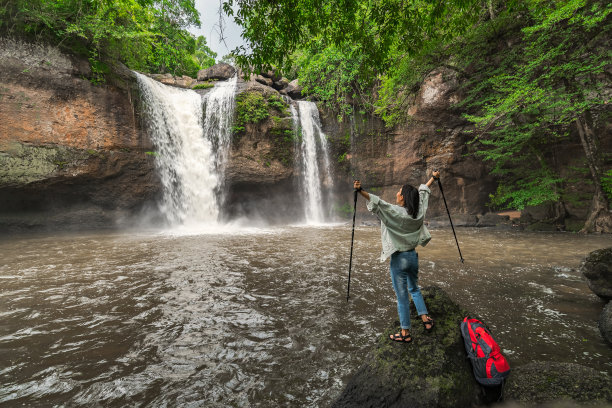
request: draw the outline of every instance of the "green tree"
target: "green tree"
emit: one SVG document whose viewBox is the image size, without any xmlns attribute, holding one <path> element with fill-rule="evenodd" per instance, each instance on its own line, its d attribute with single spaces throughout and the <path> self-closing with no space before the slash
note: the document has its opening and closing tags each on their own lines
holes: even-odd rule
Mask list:
<svg viewBox="0 0 612 408">
<path fill-rule="evenodd" d="M 215 64 L 215 59 L 217 54 L 210 49 L 207 44 L 206 38 L 203 36 L 199 36 L 196 41 L 196 48 L 194 56 L 197 60 L 202 70 Z"/>
<path fill-rule="evenodd" d="M 474 101 L 481 109 L 479 114 L 466 116 L 480 129 L 476 139 L 484 148 L 477 153 L 493 164 L 493 172 L 500 177 L 499 187 L 492 200 L 494 204 L 521 209 L 526 206 L 559 201 L 564 187 L 564 180 L 552 170 L 550 159 L 551 147 L 574 132 L 580 137 L 595 190 L 590 212 L 583 231 L 612 231 L 612 219 L 607 198 L 602 188 L 601 178 L 603 171 L 598 139 L 593 130 L 595 126 L 594 120 L 610 102 L 609 92 L 606 88 L 605 69 L 610 63 L 610 50 L 607 44 L 610 34 L 610 14 L 612 7 L 606 2 L 580 0 L 554 1 L 532 1 L 528 10 L 532 23 L 523 29 L 523 45 L 509 54 L 511 63 L 505 69 L 491 72 L 484 85 L 488 90 L 488 96 Z"/>
<path fill-rule="evenodd" d="M 194 56 L 196 49 L 196 39 L 185 29 L 192 25 L 200 26 L 199 15 L 194 5 L 194 0 L 118 0 L 114 1 L 94 0 L 0 0 L 0 33 L 38 41 L 45 41 L 86 56 L 91 60 L 93 71 L 104 71 L 104 60 L 118 59 L 133 69 L 152 72 L 168 72 L 195 75 L 201 64 Z"/>
</svg>

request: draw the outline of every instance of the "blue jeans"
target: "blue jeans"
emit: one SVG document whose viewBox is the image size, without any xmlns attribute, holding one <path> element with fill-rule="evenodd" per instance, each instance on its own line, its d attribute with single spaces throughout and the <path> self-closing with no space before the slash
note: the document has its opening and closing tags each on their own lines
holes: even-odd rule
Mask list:
<svg viewBox="0 0 612 408">
<path fill-rule="evenodd" d="M 390 271 L 392 283 L 397 297 L 397 306 L 401 328 L 404 329 L 410 329 L 411 325 L 410 320 L 410 302 L 409 293 L 414 302 L 418 315 L 428 314 L 427 309 L 418 284 L 418 255 L 415 250 L 403 252 L 396 252 L 391 255 L 390 266 Z"/>
</svg>

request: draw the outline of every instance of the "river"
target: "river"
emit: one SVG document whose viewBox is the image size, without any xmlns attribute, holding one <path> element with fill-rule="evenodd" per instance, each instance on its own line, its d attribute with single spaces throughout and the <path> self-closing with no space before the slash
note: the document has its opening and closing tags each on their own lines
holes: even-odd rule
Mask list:
<svg viewBox="0 0 612 408">
<path fill-rule="evenodd" d="M 379 228 L 363 226 L 356 228 L 350 303 L 345 301 L 351 230 L 347 224 L 316 227 L 245 228 L 236 226 L 202 233 L 188 230 L 102 232 L 56 235 L 25 235 L 0 238 L 0 405 L 137 406 L 225 407 L 230 406 L 329 406 L 362 361 L 385 327 L 398 318 L 387 265 L 378 261 L 380 243 Z M 612 246 L 612 237 L 605 235 L 580 235 L 561 233 L 534 233 L 480 229 L 458 229 L 465 264 L 461 264 L 451 231 L 433 230 L 430 245 L 419 250 L 421 286 L 440 285 L 455 301 L 486 320 L 513 367 L 538 359 L 578 363 L 612 374 L 612 348 L 603 342 L 596 323 L 604 303 L 591 292 L 577 270 L 581 261 L 591 250 Z"/>
</svg>

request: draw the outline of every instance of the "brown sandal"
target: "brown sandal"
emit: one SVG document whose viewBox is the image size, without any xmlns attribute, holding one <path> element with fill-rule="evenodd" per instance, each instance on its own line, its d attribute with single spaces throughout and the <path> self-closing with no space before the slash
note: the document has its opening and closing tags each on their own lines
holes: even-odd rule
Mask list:
<svg viewBox="0 0 612 408">
<path fill-rule="evenodd" d="M 410 343 L 412 340 L 409 330 L 406 330 L 407 335 L 403 335 L 401 329 L 400 332 L 394 334 L 390 336 L 390 339 L 394 341 L 406 343 Z"/>
<path fill-rule="evenodd" d="M 434 319 L 428 316 L 426 321 L 422 321 L 424 328 L 425 332 L 429 333 L 430 332 L 433 330 L 434 324 Z M 427 325 L 431 326 L 428 329 Z"/>
</svg>

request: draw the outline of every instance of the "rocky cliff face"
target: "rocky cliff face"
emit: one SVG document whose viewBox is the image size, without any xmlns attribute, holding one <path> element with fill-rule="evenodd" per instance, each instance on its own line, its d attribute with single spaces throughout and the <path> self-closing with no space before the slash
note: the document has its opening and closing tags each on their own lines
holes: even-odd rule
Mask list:
<svg viewBox="0 0 612 408">
<path fill-rule="evenodd" d="M 488 165 L 475 155 L 476 147 L 469 143 L 473 138 L 474 127 L 461 117 L 462 112 L 453 106 L 463 98 L 456 72 L 446 68 L 440 68 L 431 72 L 424 80 L 409 109 L 410 123 L 391 129 L 386 129 L 381 121 L 372 116 L 356 117 L 351 123 L 338 123 L 333 115 L 324 115 L 325 132 L 336 139 L 336 152 L 342 172 L 340 178 L 346 197 L 350 197 L 351 178 L 359 178 L 367 189 L 394 203 L 396 193 L 404 183 L 418 185 L 425 182 L 434 169 L 441 170 L 445 196 L 455 223 L 468 226 L 488 226 L 506 222 L 502 217 L 492 217 L 488 205 L 489 195 L 495 192 L 497 185 L 495 177 L 490 174 Z M 522 227 L 550 230 L 564 229 L 578 231 L 584 223 L 593 193 L 593 188 L 588 176 L 584 154 L 578 135 L 573 134 L 555 146 L 555 157 L 546 158 L 567 181 L 565 185 L 566 191 L 563 202 L 524 210 L 521 219 Z M 446 212 L 439 188 L 433 185 L 428 213 L 431 219 L 446 220 Z M 612 151 L 612 139 L 609 125 L 597 131 L 601 135 L 602 151 Z"/>
<path fill-rule="evenodd" d="M 130 98 L 133 91 L 126 79 L 117 78 L 116 85 L 95 86 L 89 79 L 91 75 L 88 62 L 61 54 L 56 48 L 1 40 L 0 49 L 0 203 L 0 223 L 7 229 L 25 229 L 39 226 L 93 228 L 112 226 L 119 215 L 128 215 L 141 209 L 144 203 L 154 198 L 159 193 L 159 184 L 153 170 L 153 159 L 146 153 L 154 149 L 142 129 Z"/>
<path fill-rule="evenodd" d="M 27 228 L 39 225 L 93 227 L 110 226 L 123 217 L 132 215 L 153 204 L 162 189 L 154 169 L 154 147 L 141 126 L 137 86 L 129 72 L 120 70 L 104 85 L 94 85 L 88 62 L 64 55 L 55 49 L 1 40 L 0 61 L 0 224 L 14 228 Z M 469 144 L 471 127 L 452 106 L 462 98 L 456 73 L 443 67 L 434 71 L 425 79 L 410 109 L 412 120 L 399 128 L 387 129 L 375 116 L 357 115 L 350 121 L 339 122 L 332 112 L 319 112 L 328 139 L 336 194 L 330 204 L 340 215 L 352 206 L 351 181 L 359 177 L 368 191 L 394 201 L 395 192 L 405 183 L 416 185 L 425 182 L 433 169 L 442 170 L 445 195 L 456 224 L 477 225 L 477 216 L 488 212 L 487 201 L 497 185 L 485 164 L 474 155 L 474 147 Z M 299 85 L 267 73 L 239 83 L 237 100 L 263 100 L 268 112 L 262 120 L 247 116 L 241 122 L 238 114 L 226 175 L 226 214 L 228 218 L 243 216 L 285 221 L 295 219 L 301 212 L 300 191 L 295 163 L 296 147 L 287 96 L 301 97 Z M 571 140 L 558 148 L 558 167 L 564 169 L 580 164 L 583 159 L 577 139 Z M 433 186 L 429 212 L 430 218 L 447 218 L 439 189 Z M 188 88 L 207 88 L 212 83 L 172 77 L 156 78 L 167 84 Z M 589 207 L 585 201 L 567 205 L 565 209 L 578 228 Z M 529 211 L 535 220 L 555 218 L 553 207 Z M 590 191 L 588 183 L 579 182 L 569 188 L 587 197 Z M 610 138 L 603 138 L 603 150 L 612 148 Z M 488 226 L 500 221 L 481 216 Z"/>
</svg>

